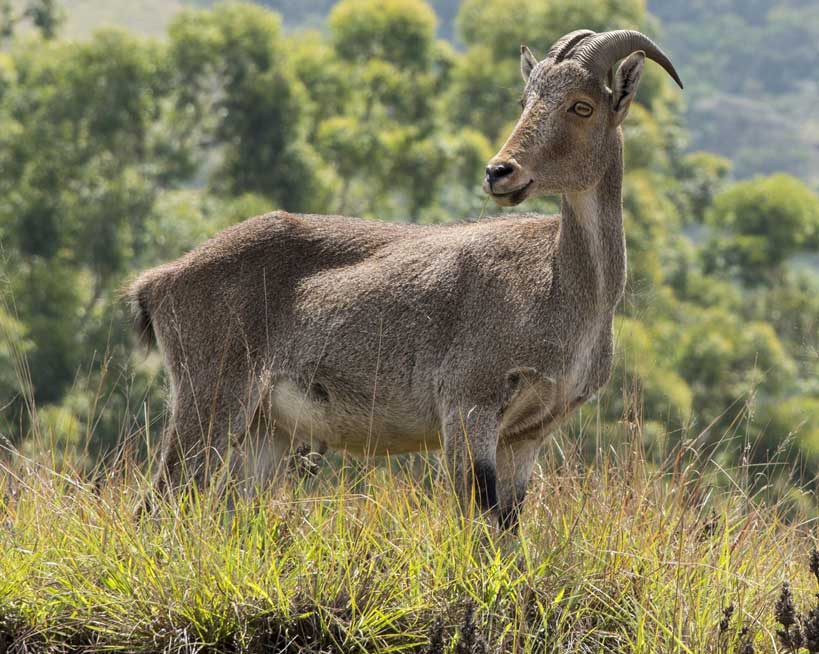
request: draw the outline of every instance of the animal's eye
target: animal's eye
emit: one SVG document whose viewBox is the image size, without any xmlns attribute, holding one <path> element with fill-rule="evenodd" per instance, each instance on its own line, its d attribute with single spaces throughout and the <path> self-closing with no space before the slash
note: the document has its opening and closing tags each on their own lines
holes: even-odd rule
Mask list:
<svg viewBox="0 0 819 654">
<path fill-rule="evenodd" d="M 582 101 L 578 101 L 571 107 L 569 111 L 576 114 L 581 117 L 585 118 L 591 116 L 593 112 L 593 107 L 589 103 Z"/>
</svg>

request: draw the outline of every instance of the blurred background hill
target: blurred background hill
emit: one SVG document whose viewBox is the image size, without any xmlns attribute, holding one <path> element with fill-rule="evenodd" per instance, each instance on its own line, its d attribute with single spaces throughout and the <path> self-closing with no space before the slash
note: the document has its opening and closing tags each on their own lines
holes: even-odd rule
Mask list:
<svg viewBox="0 0 819 654">
<path fill-rule="evenodd" d="M 819 16 L 814 2 L 764 0 L 678 3 L 662 0 L 491 0 L 289 0 L 219 4 L 201 1 L 12 0 L 0 3 L 0 279 L 0 434 L 24 449 L 32 433 L 45 433 L 89 463 L 129 435 L 161 426 L 165 390 L 156 356 L 134 355 L 129 320 L 118 291 L 133 272 L 175 257 L 224 227 L 256 213 L 279 209 L 437 223 L 497 213 L 480 191 L 482 169 L 517 119 L 519 91 L 518 45 L 524 41 L 542 55 L 554 39 L 576 27 L 641 29 L 656 38 L 680 68 L 687 89 L 681 94 L 657 66 L 649 66 L 626 124 L 625 216 L 629 248 L 628 290 L 617 319 L 617 363 L 610 389 L 568 426 L 584 448 L 599 448 L 632 423 L 657 460 L 670 446 L 690 437 L 757 462 L 787 449 L 800 477 L 813 478 L 819 463 L 819 138 L 817 95 Z M 556 211 L 554 197 L 527 203 L 526 210 Z"/>
</svg>

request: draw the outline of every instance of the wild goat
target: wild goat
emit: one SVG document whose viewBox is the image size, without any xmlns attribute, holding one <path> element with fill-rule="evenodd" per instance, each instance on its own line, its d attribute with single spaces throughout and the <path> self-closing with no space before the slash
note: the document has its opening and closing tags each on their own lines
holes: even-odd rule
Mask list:
<svg viewBox="0 0 819 654">
<path fill-rule="evenodd" d="M 410 226 L 336 216 L 294 215 L 282 211 L 255 217 L 226 230 L 179 260 L 143 273 L 129 288 L 140 335 L 148 342 L 158 341 L 171 384 L 171 416 L 163 440 L 158 485 L 168 490 L 190 479 L 205 481 L 213 461 L 230 459 L 228 470 L 257 484 L 271 480 L 294 443 L 314 443 L 366 455 L 443 449 L 450 474 L 464 507 L 474 495 L 483 511 L 493 511 L 503 528 L 515 525 L 535 460 L 547 433 L 608 382 L 612 362 L 614 310 L 624 290 L 626 253 L 621 203 L 623 164 L 621 124 L 637 91 L 646 55 L 662 66 L 683 87 L 670 61 L 648 37 L 630 29 L 603 33 L 580 29 L 561 38 L 540 62 L 522 45 L 521 69 L 525 82 L 520 119 L 500 152 L 488 163 L 483 188 L 498 204 L 512 206 L 537 195 L 561 194 L 561 216 L 523 214 L 448 226 Z M 624 58 L 615 75 L 610 69 Z M 227 457 L 234 448 L 243 455 Z"/>
</svg>

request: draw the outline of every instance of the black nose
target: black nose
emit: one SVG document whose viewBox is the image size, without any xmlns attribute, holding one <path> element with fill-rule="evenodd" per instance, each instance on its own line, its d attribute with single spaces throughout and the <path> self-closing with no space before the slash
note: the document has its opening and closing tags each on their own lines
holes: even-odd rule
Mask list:
<svg viewBox="0 0 819 654">
<path fill-rule="evenodd" d="M 486 167 L 486 177 L 490 184 L 500 179 L 509 175 L 514 171 L 514 167 L 508 163 L 499 163 L 501 164 L 490 165 Z"/>
</svg>

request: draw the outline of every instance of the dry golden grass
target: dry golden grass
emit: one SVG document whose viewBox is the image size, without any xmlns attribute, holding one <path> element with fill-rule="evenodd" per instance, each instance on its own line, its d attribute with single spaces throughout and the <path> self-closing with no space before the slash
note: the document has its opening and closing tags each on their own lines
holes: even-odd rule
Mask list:
<svg viewBox="0 0 819 654">
<path fill-rule="evenodd" d="M 788 499 L 766 500 L 742 485 L 748 470 L 717 470 L 684 449 L 658 469 L 646 464 L 636 446 L 599 458 L 591 467 L 564 456 L 566 442 L 549 450 L 527 500 L 519 537 L 499 534 L 477 516 L 460 516 L 445 481 L 433 481 L 433 471 L 417 459 L 357 470 L 326 465 L 318 479 L 287 483 L 227 512 L 222 498 L 207 490 L 158 507 L 154 517 L 137 518 L 133 511 L 146 484 L 129 464 L 118 463 L 112 472 L 95 471 L 95 480 L 8 454 L 0 481 L 0 651 L 124 651 L 453 652 L 738 653 L 788 651 L 777 644 L 774 608 L 783 580 L 789 580 L 798 605 L 807 602 L 816 585 L 808 566 L 814 525 Z"/>
</svg>

